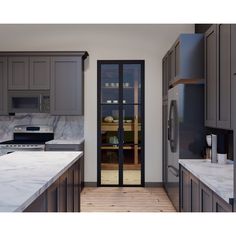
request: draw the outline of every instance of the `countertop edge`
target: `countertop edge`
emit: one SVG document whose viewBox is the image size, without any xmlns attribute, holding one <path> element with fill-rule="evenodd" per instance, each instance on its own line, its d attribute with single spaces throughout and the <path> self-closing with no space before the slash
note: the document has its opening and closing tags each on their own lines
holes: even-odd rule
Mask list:
<svg viewBox="0 0 236 236">
<path fill-rule="evenodd" d="M 80 153 L 79 154 L 79 155 L 72 161 L 67 165 L 53 177 L 44 185 L 36 192 L 29 198 L 23 203 L 22 202 L 21 206 L 17 207 L 13 212 L 22 212 L 35 200 L 48 188 L 66 171 L 67 170 L 77 161 L 84 155 L 83 151 L 75 151 Z"/>
</svg>

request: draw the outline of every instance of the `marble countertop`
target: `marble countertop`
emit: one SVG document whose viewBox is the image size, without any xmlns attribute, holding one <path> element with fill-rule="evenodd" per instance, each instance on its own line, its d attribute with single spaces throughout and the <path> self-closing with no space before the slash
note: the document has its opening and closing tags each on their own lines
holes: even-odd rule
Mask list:
<svg viewBox="0 0 236 236">
<path fill-rule="evenodd" d="M 16 152 L 6 155 L 0 157 L 0 212 L 11 212 L 15 211 L 20 212 L 26 208 L 46 189 L 60 176 L 82 156 L 84 152 Z"/>
<path fill-rule="evenodd" d="M 189 171 L 195 176 L 203 183 L 228 203 L 230 203 L 230 199 L 233 199 L 234 196 L 233 191 L 233 164 L 234 163 L 230 162 L 224 165 L 216 164 L 218 163 L 213 163 L 212 164 L 210 160 L 203 159 L 199 160 L 181 159 L 180 158 L 179 163 Z"/>
<path fill-rule="evenodd" d="M 75 140 L 71 139 L 67 139 L 69 140 L 65 139 L 57 139 L 51 140 L 45 143 L 46 144 L 80 144 L 84 142 L 84 138 Z"/>
</svg>

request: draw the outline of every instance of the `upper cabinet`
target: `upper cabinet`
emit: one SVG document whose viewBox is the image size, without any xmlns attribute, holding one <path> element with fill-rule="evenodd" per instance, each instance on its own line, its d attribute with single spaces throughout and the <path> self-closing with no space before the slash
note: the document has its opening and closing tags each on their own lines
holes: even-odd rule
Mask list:
<svg viewBox="0 0 236 236">
<path fill-rule="evenodd" d="M 29 58 L 29 72 L 30 70 L 29 74 L 30 76 L 29 85 L 30 89 L 38 90 L 49 90 L 50 88 L 50 57 L 37 56 L 33 56 Z"/>
<path fill-rule="evenodd" d="M 0 57 L 0 115 L 6 115 L 7 113 L 7 58 L 5 57 Z"/>
<path fill-rule="evenodd" d="M 30 112 L 48 112 L 53 115 L 83 115 L 84 103 L 84 94 L 83 81 L 84 77 L 83 73 L 83 63 L 89 54 L 85 51 L 69 52 L 0 52 L 0 115 L 6 115 L 10 112 L 12 113 L 17 112 L 21 113 Z"/>
<path fill-rule="evenodd" d="M 163 59 L 163 65 L 166 60 L 167 68 L 167 74 L 164 69 L 164 64 L 163 67 L 163 74 L 165 73 L 167 75 L 162 77 L 167 80 L 167 91 L 169 86 L 173 86 L 179 83 L 196 83 L 203 82 L 204 74 L 204 34 L 180 34 L 180 35 L 168 52 L 166 56 Z"/>
<path fill-rule="evenodd" d="M 56 115 L 83 115 L 83 76 L 82 57 L 66 56 L 68 57 L 53 57 L 51 67 L 51 114 Z"/>
<path fill-rule="evenodd" d="M 50 88 L 50 57 L 46 57 L 34 56 L 31 57 L 27 56 L 23 57 L 19 56 L 14 56 L 16 57 L 9 57 L 8 60 L 8 86 L 9 90 L 25 90 L 29 89 L 34 90 L 45 90 L 43 89 L 49 90 Z"/>
<path fill-rule="evenodd" d="M 29 88 L 29 61 L 28 57 L 25 57 L 18 56 L 14 57 L 9 57 L 8 60 L 8 89 L 13 90 L 24 90 Z"/>
<path fill-rule="evenodd" d="M 169 77 L 168 72 L 169 72 L 168 68 L 169 64 L 168 59 L 168 54 L 166 54 L 163 59 L 162 62 L 162 72 L 163 70 L 162 77 L 162 94 L 163 100 L 167 99 L 168 91 L 168 81 L 169 83 L 168 75 Z"/>
<path fill-rule="evenodd" d="M 231 93 L 230 94 L 231 86 L 231 42 L 233 42 L 231 39 L 231 25 L 223 24 L 217 25 L 212 25 L 205 34 L 205 77 L 206 81 L 205 86 L 205 125 L 209 127 L 227 129 L 231 129 L 231 110 L 230 105 L 231 97 L 230 99 Z"/>
</svg>

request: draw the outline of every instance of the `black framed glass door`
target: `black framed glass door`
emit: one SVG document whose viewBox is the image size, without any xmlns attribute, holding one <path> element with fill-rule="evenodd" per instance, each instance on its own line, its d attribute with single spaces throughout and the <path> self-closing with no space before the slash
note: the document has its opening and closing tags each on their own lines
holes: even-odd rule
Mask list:
<svg viewBox="0 0 236 236">
<path fill-rule="evenodd" d="M 133 61 L 109 61 L 98 61 L 98 146 L 98 186 L 144 186 L 144 61 L 137 60 Z"/>
</svg>

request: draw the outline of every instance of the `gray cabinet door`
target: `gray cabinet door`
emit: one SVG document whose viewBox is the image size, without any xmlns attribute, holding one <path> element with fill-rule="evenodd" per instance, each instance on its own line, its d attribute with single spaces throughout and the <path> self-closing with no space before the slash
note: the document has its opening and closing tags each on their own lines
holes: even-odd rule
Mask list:
<svg viewBox="0 0 236 236">
<path fill-rule="evenodd" d="M 231 128 L 235 129 L 236 127 L 236 108 L 235 104 L 236 98 L 236 61 L 236 43 L 232 43 L 231 46 L 231 102 Z M 236 42 L 236 24 L 232 24 L 231 27 L 231 42 Z M 236 145 L 235 146 L 236 148 Z M 235 182 L 236 184 L 236 181 Z"/>
<path fill-rule="evenodd" d="M 211 127 L 216 127 L 216 117 L 217 113 L 216 109 L 217 89 L 216 84 L 217 86 L 217 31 L 217 27 L 218 26 L 214 25 L 206 32 L 205 37 L 205 81 L 206 79 L 205 86 L 205 125 Z"/>
<path fill-rule="evenodd" d="M 230 43 L 231 45 L 230 25 L 225 24 L 221 24 L 219 25 L 218 26 L 218 61 L 218 65 L 217 88 L 217 127 L 220 128 L 229 129 L 230 127 L 230 88 L 231 82 L 230 59 L 231 52 Z"/>
<path fill-rule="evenodd" d="M 213 195 L 211 190 L 207 187 L 204 184 L 200 183 L 200 212 L 212 212 L 212 199 Z"/>
<path fill-rule="evenodd" d="M 7 58 L 5 57 L 0 57 L 0 115 L 6 115 L 7 113 Z"/>
<path fill-rule="evenodd" d="M 169 53 L 169 82 L 174 80 L 175 76 L 175 53 L 173 48 L 172 48 Z"/>
<path fill-rule="evenodd" d="M 8 89 L 13 90 L 19 90 L 28 89 L 29 87 L 29 57 L 22 57 L 18 56 L 20 57 L 9 57 L 8 60 Z"/>
<path fill-rule="evenodd" d="M 200 196 L 199 191 L 200 183 L 198 179 L 192 175 L 190 174 L 189 180 L 190 190 L 190 198 L 189 203 L 191 212 L 199 212 L 200 210 L 200 203 L 199 205 L 200 201 L 199 196 Z"/>
<path fill-rule="evenodd" d="M 69 56 L 67 57 L 52 57 L 51 70 L 51 95 L 51 115 L 83 115 L 83 85 L 82 62 L 82 57 L 77 57 Z"/>
<path fill-rule="evenodd" d="M 50 88 L 50 57 L 45 57 L 41 56 L 41 57 L 36 56 L 32 56 L 29 60 L 30 60 L 30 89 L 37 90 L 49 90 Z"/>
<path fill-rule="evenodd" d="M 215 194 L 213 194 L 213 212 L 232 212 L 232 205 L 229 204 L 222 199 L 218 196 Z"/>
<path fill-rule="evenodd" d="M 163 99 L 166 99 L 167 98 L 168 90 L 168 58 L 169 57 L 165 56 L 162 61 L 162 86 L 163 92 L 162 90 Z"/>
<path fill-rule="evenodd" d="M 185 168 L 181 166 L 180 174 L 181 172 L 180 179 L 180 194 L 181 192 L 180 201 L 180 206 L 181 212 L 190 212 L 189 201 L 190 186 L 189 185 L 189 174 L 190 174 Z"/>
<path fill-rule="evenodd" d="M 175 48 L 175 77 L 181 76 L 180 75 L 180 41 L 177 41 L 174 48 Z"/>
</svg>

